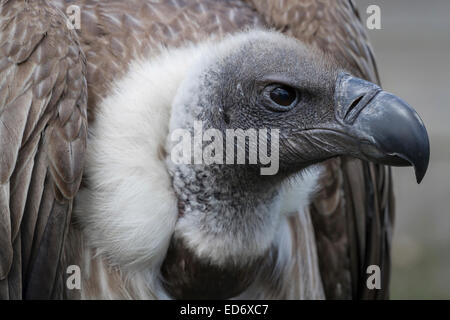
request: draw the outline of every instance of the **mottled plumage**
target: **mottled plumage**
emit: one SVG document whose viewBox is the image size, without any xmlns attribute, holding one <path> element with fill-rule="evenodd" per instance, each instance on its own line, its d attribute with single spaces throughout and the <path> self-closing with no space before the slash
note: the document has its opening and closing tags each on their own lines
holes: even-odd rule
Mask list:
<svg viewBox="0 0 450 320">
<path fill-rule="evenodd" d="M 35 1 L 26 5 L 21 1 L 2 1 L 0 9 L 0 66 L 0 138 L 1 149 L 0 162 L 1 189 L 0 204 L 1 251 L 0 258 L 0 297 L 16 299 L 27 296 L 27 292 L 45 297 L 52 296 L 53 282 L 57 273 L 65 236 L 70 219 L 73 199 L 80 185 L 87 134 L 87 92 L 85 76 L 85 58 L 79 46 L 77 36 L 65 27 L 66 20 L 62 14 L 44 1 Z"/>
</svg>

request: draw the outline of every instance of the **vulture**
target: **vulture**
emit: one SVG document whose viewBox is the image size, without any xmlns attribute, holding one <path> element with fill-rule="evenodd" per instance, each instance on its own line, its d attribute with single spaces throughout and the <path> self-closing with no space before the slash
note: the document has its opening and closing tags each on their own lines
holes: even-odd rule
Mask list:
<svg viewBox="0 0 450 320">
<path fill-rule="evenodd" d="M 390 166 L 414 166 L 417 182 L 421 181 L 428 167 L 429 143 L 426 128 L 417 113 L 402 99 L 381 89 L 373 53 L 356 7 L 351 0 L 137 0 L 117 1 L 83 0 L 0 0 L 0 298 L 8 299 L 388 299 L 394 212 L 394 200 Z M 213 156 L 213 161 L 178 161 L 174 153 L 186 136 L 194 139 L 181 145 L 195 148 L 184 160 L 191 160 L 199 154 L 195 147 Z M 256 143 L 244 134 L 258 131 L 256 146 L 272 160 L 270 164 L 261 157 L 250 161 Z M 373 265 L 379 268 L 379 282 L 375 287 L 367 285 Z M 222 155 L 218 150 L 226 144 L 218 139 L 230 131 L 236 133 Z M 69 14 L 79 13 L 79 27 L 69 24 Z M 199 129 L 210 136 L 194 140 Z M 244 162 L 235 161 L 240 151 L 244 152 Z M 178 140 L 173 138 L 176 132 L 185 132 Z"/>
</svg>

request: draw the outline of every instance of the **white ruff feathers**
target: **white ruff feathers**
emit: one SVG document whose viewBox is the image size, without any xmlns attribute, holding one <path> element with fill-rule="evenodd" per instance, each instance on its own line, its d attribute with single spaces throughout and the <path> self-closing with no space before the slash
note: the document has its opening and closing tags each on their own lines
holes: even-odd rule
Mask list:
<svg viewBox="0 0 450 320">
<path fill-rule="evenodd" d="M 178 216 L 177 201 L 165 163 L 164 147 L 166 143 L 173 99 L 189 68 L 204 57 L 210 59 L 215 52 L 216 42 L 207 42 L 193 47 L 165 51 L 159 56 L 147 60 L 132 63 L 126 76 L 115 83 L 107 98 L 102 101 L 90 129 L 87 160 L 85 170 L 88 187 L 81 190 L 77 196 L 74 214 L 76 220 L 80 225 L 86 242 L 85 246 L 91 248 L 110 265 L 116 266 L 124 272 L 138 273 L 143 271 L 154 280 L 158 278 L 160 266 L 165 256 Z M 315 189 L 320 170 L 312 169 L 287 184 L 282 194 L 281 214 L 294 214 L 309 204 L 310 195 Z M 265 32 L 255 31 L 227 38 L 231 45 L 237 39 Z M 290 237 L 286 235 L 273 240 L 282 239 L 280 246 Z M 266 36 L 276 36 L 271 32 L 266 32 Z"/>
<path fill-rule="evenodd" d="M 173 192 L 169 175 L 164 164 L 164 149 L 168 128 L 172 99 L 188 65 L 187 60 L 193 54 L 187 49 L 174 51 L 151 60 L 133 63 L 127 75 L 115 84 L 110 94 L 99 106 L 95 122 L 91 125 L 86 166 L 89 188 L 82 190 L 77 198 L 75 215 L 80 221 L 90 246 L 96 248 L 113 264 L 149 269 L 153 265 L 158 267 L 165 254 L 177 217 L 177 201 Z"/>
</svg>

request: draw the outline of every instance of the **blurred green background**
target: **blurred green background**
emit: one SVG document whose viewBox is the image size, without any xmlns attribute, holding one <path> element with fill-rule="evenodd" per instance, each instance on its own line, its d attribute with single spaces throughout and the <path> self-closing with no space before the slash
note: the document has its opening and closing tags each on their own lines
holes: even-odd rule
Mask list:
<svg viewBox="0 0 450 320">
<path fill-rule="evenodd" d="M 366 8 L 370 5 L 378 5 L 381 10 L 381 30 L 368 30 L 377 61 L 383 88 L 398 95 L 407 101 L 418 111 L 427 127 L 430 136 L 431 156 L 428 172 L 422 183 L 417 185 L 411 168 L 394 168 L 394 183 L 397 205 L 396 226 L 394 230 L 393 253 L 393 269 L 391 285 L 391 299 L 450 299 L 450 0 L 355 0 L 363 20 L 367 20 Z"/>
</svg>

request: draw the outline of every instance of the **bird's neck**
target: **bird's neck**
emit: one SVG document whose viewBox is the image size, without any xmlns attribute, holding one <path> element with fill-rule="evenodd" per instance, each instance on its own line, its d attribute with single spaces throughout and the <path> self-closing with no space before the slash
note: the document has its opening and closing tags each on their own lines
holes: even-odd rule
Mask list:
<svg viewBox="0 0 450 320">
<path fill-rule="evenodd" d="M 281 217 L 280 212 L 281 199 L 280 195 L 281 183 L 278 178 L 258 175 L 256 171 L 250 170 L 245 165 L 169 165 L 172 177 L 172 184 L 178 199 L 180 215 L 176 227 L 174 237 L 180 239 L 194 252 L 200 257 L 214 264 L 222 265 L 231 261 L 236 264 L 249 262 L 256 259 L 265 253 L 272 242 Z"/>
<path fill-rule="evenodd" d="M 171 167 L 172 183 L 179 203 L 179 216 L 172 241 L 162 268 L 162 274 L 169 294 L 177 298 L 211 298 L 224 299 L 239 295 L 255 280 L 262 263 L 268 263 L 267 257 L 280 223 L 280 191 L 274 179 L 260 178 L 253 170 L 249 172 L 245 166 L 227 165 L 179 165 Z M 222 283 L 218 287 L 217 282 Z"/>
</svg>

